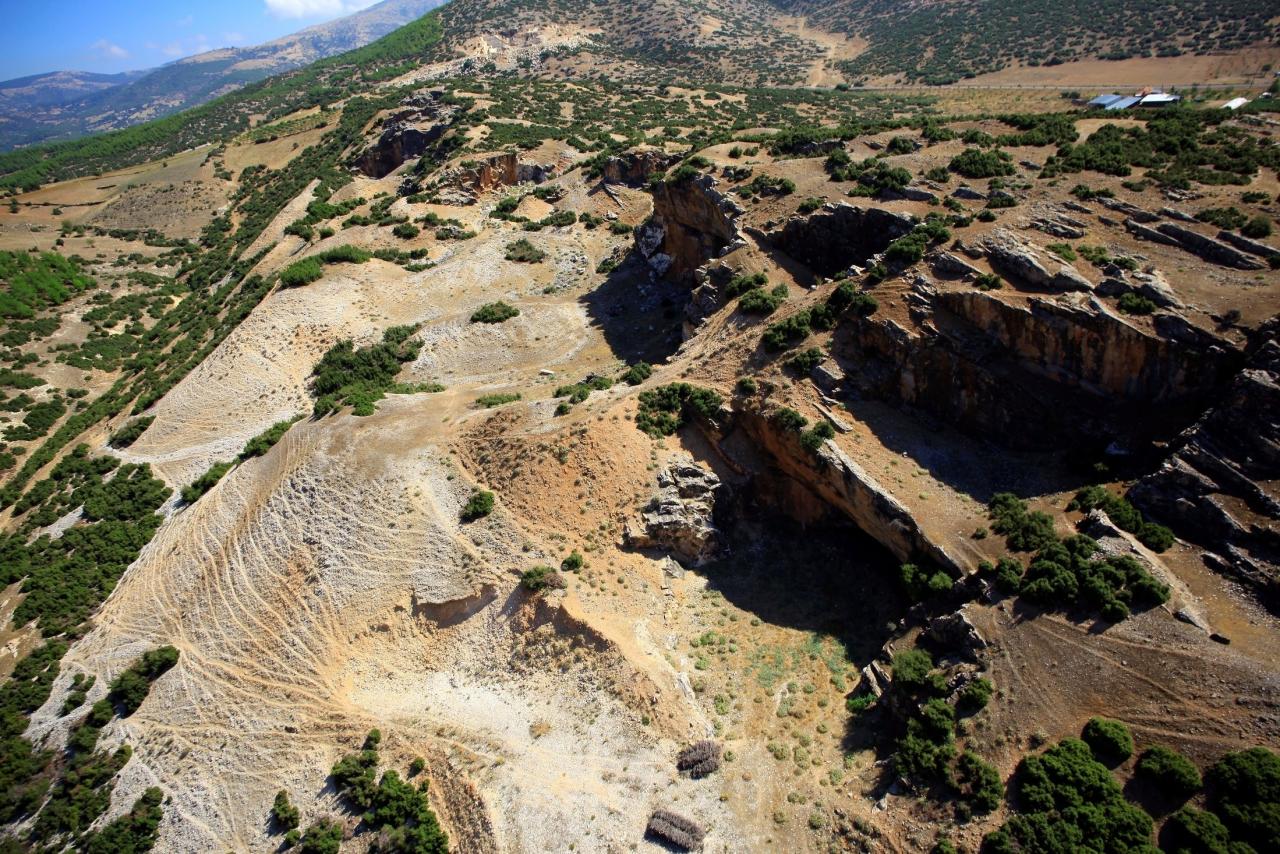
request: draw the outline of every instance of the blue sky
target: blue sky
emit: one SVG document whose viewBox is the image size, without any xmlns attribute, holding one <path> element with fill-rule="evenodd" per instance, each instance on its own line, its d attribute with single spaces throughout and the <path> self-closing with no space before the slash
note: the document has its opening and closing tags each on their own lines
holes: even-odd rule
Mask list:
<svg viewBox="0 0 1280 854">
<path fill-rule="evenodd" d="M 76 70 L 108 73 L 152 67 L 213 48 L 257 44 L 374 4 L 375 0 L 202 0 L 144 0 L 0 0 L 0 20 L 4 21 L 5 49 L 0 52 L 0 81 L 52 70 Z"/>
</svg>

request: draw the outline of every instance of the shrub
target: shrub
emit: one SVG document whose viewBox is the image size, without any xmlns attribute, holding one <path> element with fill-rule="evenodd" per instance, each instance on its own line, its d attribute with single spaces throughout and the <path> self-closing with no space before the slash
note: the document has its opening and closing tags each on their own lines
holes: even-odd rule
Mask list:
<svg viewBox="0 0 1280 854">
<path fill-rule="evenodd" d="M 1096 757 L 1103 761 L 1118 764 L 1125 761 L 1132 755 L 1133 749 L 1132 737 L 1127 727 L 1120 722 L 1095 716 L 1087 723 L 1082 732 L 1082 739 L 1091 749 Z"/>
<path fill-rule="evenodd" d="M 812 330 L 810 310 L 804 309 L 783 320 L 768 325 L 762 338 L 762 343 L 766 350 L 774 352 L 786 349 L 793 344 L 803 340 L 808 337 Z"/>
<path fill-rule="evenodd" d="M 484 304 L 472 314 L 469 320 L 473 323 L 485 323 L 492 324 L 501 323 L 520 314 L 520 310 L 502 301 Z"/>
<path fill-rule="evenodd" d="M 305 285 L 318 280 L 323 276 L 323 270 L 319 260 L 313 257 L 297 261 L 282 270 L 279 277 L 280 285 L 285 288 L 290 288 Z"/>
<path fill-rule="evenodd" d="M 348 340 L 340 342 L 329 349 L 313 370 L 312 391 L 318 396 L 312 411 L 318 417 L 334 411 L 344 404 L 352 405 L 355 416 L 373 415 L 376 403 L 388 393 L 412 393 L 422 391 L 439 391 L 442 387 L 434 384 L 398 385 L 395 381 L 401 365 L 414 359 L 420 351 L 421 342 L 411 340 L 417 326 L 397 326 L 384 330 L 382 342 L 358 349 Z"/>
<path fill-rule="evenodd" d="M 546 258 L 546 253 L 532 245 L 527 239 L 522 238 L 507 245 L 505 253 L 506 260 L 523 263 L 538 263 Z"/>
<path fill-rule="evenodd" d="M 1135 773 L 1138 777 L 1146 779 L 1169 797 L 1185 798 L 1190 796 L 1201 788 L 1202 782 L 1199 772 L 1195 765 L 1181 754 L 1163 746 L 1155 746 L 1143 752 L 1135 766 Z"/>
<path fill-rule="evenodd" d="M 1206 778 L 1210 791 L 1210 806 L 1220 817 L 1234 839 L 1252 846 L 1258 852 L 1280 850 L 1280 774 L 1280 755 L 1261 747 L 1226 754 L 1210 770 Z"/>
<path fill-rule="evenodd" d="M 820 348 L 812 347 L 793 355 L 786 363 L 800 375 L 806 375 L 825 359 L 825 354 Z"/>
<path fill-rule="evenodd" d="M 1015 171 L 1010 154 L 997 149 L 987 150 L 969 148 L 952 159 L 948 166 L 949 170 L 971 179 L 988 178 L 1013 175 Z"/>
<path fill-rule="evenodd" d="M 525 589 L 531 592 L 540 592 L 547 589 L 554 589 L 564 587 L 564 582 L 551 566 L 540 565 L 531 568 L 522 573 L 520 583 Z"/>
<path fill-rule="evenodd" d="M 1003 282 L 999 275 L 992 273 L 982 273 L 975 277 L 975 285 L 979 290 L 988 291 L 1002 288 Z"/>
<path fill-rule="evenodd" d="M 1152 300 L 1131 291 L 1121 295 L 1117 302 L 1117 308 L 1124 313 L 1134 315 L 1151 315 L 1158 307 Z"/>
<path fill-rule="evenodd" d="M 1161 839 L 1164 850 L 1181 854 L 1246 854 L 1254 849 L 1241 848 L 1239 843 L 1232 844 L 1230 832 L 1220 819 L 1212 813 L 1187 805 L 1175 812 L 1166 823 Z"/>
<path fill-rule="evenodd" d="M 326 264 L 349 263 L 363 264 L 372 258 L 373 254 L 368 251 L 349 244 L 344 244 L 323 251 L 314 257 Z"/>
<path fill-rule="evenodd" d="M 561 563 L 561 572 L 577 572 L 581 570 L 585 563 L 583 556 L 579 551 L 573 550 Z"/>
<path fill-rule="evenodd" d="M 808 451 L 815 454 L 820 450 L 824 443 L 835 437 L 835 431 L 831 424 L 824 420 L 818 422 L 810 429 L 801 433 L 800 444 Z"/>
<path fill-rule="evenodd" d="M 962 793 L 978 813 L 988 813 L 998 809 L 1004 797 L 1004 785 L 998 771 L 975 754 L 966 750 L 960 757 L 958 763 L 959 779 Z"/>
<path fill-rule="evenodd" d="M 1063 260 L 1069 262 L 1077 261 L 1078 255 L 1069 243 L 1054 243 L 1046 245 L 1046 249 Z"/>
<path fill-rule="evenodd" d="M 189 505 L 194 503 L 214 486 L 233 466 L 234 462 L 221 462 L 211 465 L 207 471 L 190 484 L 181 490 L 181 497 L 184 502 Z"/>
<path fill-rule="evenodd" d="M 630 366 L 620 379 L 629 385 L 634 386 L 640 385 L 652 375 L 652 368 L 647 362 L 641 361 Z"/>
<path fill-rule="evenodd" d="M 1202 210 L 1195 215 L 1197 220 L 1217 226 L 1224 229 L 1231 230 L 1242 229 L 1249 221 L 1247 215 L 1233 206 L 1223 208 L 1211 208 Z"/>
<path fill-rule="evenodd" d="M 311 824 L 301 838 L 298 848 L 299 854 L 339 854 L 340 849 L 344 834 L 344 829 L 342 824 L 329 818 L 320 818 Z"/>
<path fill-rule="evenodd" d="M 1267 217 L 1263 215 L 1256 215 L 1241 227 L 1241 232 L 1248 237 L 1258 239 L 1265 238 L 1271 236 L 1273 229 L 1271 220 Z"/>
<path fill-rule="evenodd" d="M 463 522 L 470 522 L 488 516 L 494 508 L 495 496 L 493 492 L 482 490 L 475 490 L 461 511 L 461 518 Z"/>
<path fill-rule="evenodd" d="M 799 433 L 807 426 L 808 420 L 796 410 L 786 407 L 781 407 L 772 413 L 771 420 L 781 429 L 785 431 Z"/>
<path fill-rule="evenodd" d="M 1112 494 L 1100 486 L 1090 486 L 1077 492 L 1073 499 L 1067 506 L 1067 510 L 1078 510 L 1086 513 L 1096 508 L 1101 508 L 1115 524 L 1123 530 L 1132 533 L 1146 546 L 1156 552 L 1163 552 L 1173 545 L 1173 534 L 1167 527 L 1147 522 L 1141 513 L 1127 500 Z"/>
<path fill-rule="evenodd" d="M 520 393 L 496 393 L 480 396 L 476 401 L 477 408 L 492 408 L 521 400 L 522 396 Z"/>
<path fill-rule="evenodd" d="M 893 685 L 909 693 L 917 692 L 928 684 L 930 672 L 934 665 L 932 658 L 926 650 L 914 648 L 895 653 L 892 660 L 892 677 Z"/>
<path fill-rule="evenodd" d="M 785 285 L 780 285 L 769 291 L 758 287 L 750 289 L 741 295 L 737 306 L 744 312 L 767 316 L 773 313 L 787 296 L 787 290 Z"/>
<path fill-rule="evenodd" d="M 960 694 L 958 701 L 958 706 L 966 711 L 975 712 L 985 707 L 988 703 L 994 691 L 994 685 L 985 678 L 980 677 L 967 684 Z"/>
<path fill-rule="evenodd" d="M 291 830 L 299 826 L 300 817 L 298 809 L 291 803 L 285 790 L 280 790 L 275 797 L 271 811 L 271 815 L 277 827 L 286 831 Z"/>
<path fill-rule="evenodd" d="M 639 429 L 651 436 L 672 435 L 692 417 L 699 416 L 710 418 L 717 413 L 723 402 L 721 396 L 713 390 L 698 387 L 685 383 L 675 383 L 640 393 L 635 423 Z"/>
<path fill-rule="evenodd" d="M 800 213 L 808 214 L 814 212 L 824 204 L 824 200 L 816 197 L 810 197 L 803 200 L 797 208 Z"/>
</svg>

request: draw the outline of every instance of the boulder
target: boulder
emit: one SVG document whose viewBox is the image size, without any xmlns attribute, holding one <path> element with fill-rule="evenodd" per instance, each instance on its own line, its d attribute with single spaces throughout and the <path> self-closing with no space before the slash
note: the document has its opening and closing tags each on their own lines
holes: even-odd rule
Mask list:
<svg viewBox="0 0 1280 854">
<path fill-rule="evenodd" d="M 1037 288 L 1054 292 L 1080 291 L 1092 292 L 1092 284 L 1069 264 L 1061 264 L 1056 272 L 1050 273 L 1041 261 L 1036 250 L 1006 229 L 998 228 L 981 240 L 980 246 L 994 268 L 1007 278 Z"/>
<path fill-rule="evenodd" d="M 1280 257 L 1280 250 L 1269 245 L 1223 229 L 1217 233 L 1218 239 L 1231 244 L 1235 247 L 1251 254 L 1267 258 Z"/>
<path fill-rule="evenodd" d="M 961 609 L 953 613 L 934 618 L 925 629 L 924 636 L 930 642 L 949 653 L 971 660 L 977 661 L 979 651 L 987 647 L 987 642 Z"/>
<path fill-rule="evenodd" d="M 689 456 L 674 461 L 658 475 L 658 492 L 641 512 L 638 521 L 627 522 L 624 534 L 626 544 L 634 548 L 660 548 L 668 550 L 681 562 L 696 566 L 704 564 L 716 556 L 721 546 L 721 537 L 713 519 L 716 496 L 721 484 L 718 475 L 696 464 Z"/>
</svg>

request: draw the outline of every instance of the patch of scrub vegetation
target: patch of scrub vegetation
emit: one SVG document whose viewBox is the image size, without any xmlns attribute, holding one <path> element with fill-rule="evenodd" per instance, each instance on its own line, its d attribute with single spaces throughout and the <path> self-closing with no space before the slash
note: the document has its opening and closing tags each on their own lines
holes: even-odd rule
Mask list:
<svg viewBox="0 0 1280 854">
<path fill-rule="evenodd" d="M 653 437 L 672 435 L 692 417 L 713 418 L 723 403 L 722 397 L 713 390 L 682 383 L 674 383 L 640 393 L 638 409 L 635 418 L 635 424 L 639 429 Z"/>
<path fill-rule="evenodd" d="M 0 291 L 0 319 L 31 319 L 39 309 L 60 305 L 76 294 L 95 286 L 96 282 L 84 272 L 80 262 L 53 252 L 46 252 L 36 255 L 24 252 L 0 251 L 0 281 L 4 286 Z"/>
<path fill-rule="evenodd" d="M 1016 593 L 1046 608 L 1078 607 L 1098 610 L 1105 621 L 1118 622 L 1128 617 L 1131 609 L 1155 607 L 1169 600 L 1169 588 L 1153 576 L 1141 562 L 1129 555 L 1097 557 L 1098 543 L 1081 533 L 1060 539 L 1054 529 L 1052 517 L 1040 511 L 1030 511 L 1025 502 L 1008 492 L 995 495 L 989 506 L 993 531 L 1005 535 L 1011 550 L 1035 552 L 1026 568 L 1018 559 L 1007 555 L 994 565 L 983 563 L 981 570 L 994 576 L 997 587 L 1007 593 Z M 1093 502 L 1095 494 L 1090 491 L 1085 500 Z"/>
<path fill-rule="evenodd" d="M 243 461 L 255 457 L 265 455 L 303 415 L 299 414 L 292 419 L 278 422 L 248 441 L 239 455 L 239 460 Z"/>
<path fill-rule="evenodd" d="M 443 387 L 435 383 L 413 384 L 396 383 L 396 378 L 402 365 L 416 358 L 422 345 L 412 339 L 418 326 L 397 326 L 386 329 L 380 342 L 366 347 L 356 348 L 351 340 L 344 340 L 330 348 L 313 370 L 311 387 L 317 398 L 314 407 L 314 415 L 320 417 L 348 405 L 353 407 L 353 414 L 359 416 L 373 415 L 375 404 L 388 393 L 405 394 L 440 391 Z"/>
<path fill-rule="evenodd" d="M 522 400 L 522 394 L 518 393 L 497 393 L 479 396 L 475 404 L 477 408 L 491 408 Z"/>
<path fill-rule="evenodd" d="M 520 315 L 519 309 L 503 301 L 498 301 L 483 305 L 472 314 L 469 320 L 473 323 L 480 323 L 495 324 L 503 322 Z"/>
<path fill-rule="evenodd" d="M 362 818 L 355 834 L 375 839 L 373 848 L 379 851 L 421 854 L 448 854 L 448 837 L 428 803 L 428 782 L 423 778 L 416 786 L 401 777 L 395 769 L 387 769 L 378 775 L 380 760 L 378 750 L 382 736 L 378 729 L 369 732 L 360 751 L 344 756 L 332 767 L 329 778 L 344 807 Z M 285 844 L 290 847 L 297 846 L 303 854 L 336 854 L 346 835 L 343 824 L 329 817 L 318 818 L 304 833 L 298 833 L 298 813 L 288 802 L 287 794 L 277 796 L 270 812 L 277 832 L 285 829 Z"/>
<path fill-rule="evenodd" d="M 505 258 L 510 261 L 525 263 L 538 263 L 546 258 L 546 253 L 536 247 L 526 239 L 522 238 L 507 245 L 505 252 Z"/>
<path fill-rule="evenodd" d="M 191 483 L 182 489 L 181 494 L 182 501 L 189 505 L 194 503 L 217 484 L 226 473 L 234 466 L 234 462 L 215 462 L 201 475 Z"/>
</svg>

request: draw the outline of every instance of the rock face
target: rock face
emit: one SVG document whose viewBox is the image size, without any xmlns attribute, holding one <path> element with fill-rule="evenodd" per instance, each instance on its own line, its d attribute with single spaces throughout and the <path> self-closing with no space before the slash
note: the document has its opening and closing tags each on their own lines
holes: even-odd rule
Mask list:
<svg viewBox="0 0 1280 854">
<path fill-rule="evenodd" d="M 710 259 L 715 258 L 742 240 L 737 220 L 745 212 L 735 202 L 719 191 L 716 179 L 708 175 L 700 175 L 683 181 L 658 183 L 653 192 L 654 213 L 649 222 L 637 232 L 637 248 L 658 272 L 680 281 L 693 283 L 695 271 Z M 664 255 L 659 264 L 653 264 L 653 258 Z"/>
<path fill-rule="evenodd" d="M 1137 482 L 1128 497 L 1147 514 L 1171 526 L 1181 536 L 1217 552 L 1218 558 L 1209 561 L 1214 567 L 1229 572 L 1259 590 L 1272 610 L 1280 608 L 1280 347 L 1280 320 L 1274 319 L 1264 326 L 1245 369 L 1234 379 L 1225 398 L 1180 437 L 1176 452 L 1159 470 Z"/>
<path fill-rule="evenodd" d="M 657 150 L 631 150 L 619 155 L 609 157 L 602 168 L 601 176 L 605 181 L 639 187 L 646 184 L 651 175 L 662 173 L 681 158 L 676 155 Z"/>
<path fill-rule="evenodd" d="M 833 354 L 844 372 L 846 385 L 866 395 L 923 410 L 963 429 L 1017 448 L 1052 448 L 1064 441 L 1139 442 L 1172 435 L 1199 416 L 1244 360 L 1233 344 L 1168 313 L 1155 316 L 1152 331 L 1127 322 L 1094 297 L 1075 294 L 1054 298 L 1031 298 L 1026 305 L 1001 298 L 1000 292 L 941 291 L 925 286 L 914 289 L 912 325 L 876 314 L 849 324 L 834 340 Z"/>
<path fill-rule="evenodd" d="M 555 174 L 554 167 L 522 162 L 516 152 L 504 152 L 446 171 L 440 175 L 439 182 L 473 196 L 503 186 L 513 186 L 523 183 L 542 184 Z"/>
<path fill-rule="evenodd" d="M 682 562 L 694 566 L 700 566 L 715 557 L 721 546 L 720 533 L 714 522 L 714 506 L 721 483 L 716 474 L 698 465 L 690 457 L 675 461 L 658 475 L 658 492 L 641 513 L 638 523 L 629 521 L 624 532 L 625 542 L 633 548 L 660 548 L 668 550 Z"/>
<path fill-rule="evenodd" d="M 888 244 L 910 232 L 915 225 L 908 216 L 877 208 L 864 208 L 843 203 L 825 205 L 809 216 L 792 216 L 779 228 L 761 235 L 764 240 L 808 266 L 821 276 L 833 276 L 854 266 L 864 266 L 871 258 L 884 250 Z"/>
<path fill-rule="evenodd" d="M 380 179 L 398 168 L 407 161 L 422 156 L 447 130 L 456 109 L 442 102 L 443 92 L 430 92 L 412 96 L 403 103 L 403 108 L 390 116 L 383 122 L 383 130 L 376 142 L 356 157 L 355 165 L 363 174 Z"/>
<path fill-rule="evenodd" d="M 829 509 L 842 514 L 901 561 L 921 560 L 946 568 L 956 576 L 963 572 L 964 564 L 925 534 L 907 508 L 864 469 L 831 442 L 826 443 L 816 455 L 803 448 L 794 433 L 783 429 L 756 407 L 734 412 L 733 429 L 743 431 L 750 444 L 771 459 L 777 471 L 786 481 L 773 494 L 782 510 L 793 513 L 802 501 L 787 491 L 789 486 L 805 491 L 811 502 L 815 496 L 823 513 Z"/>
</svg>

